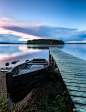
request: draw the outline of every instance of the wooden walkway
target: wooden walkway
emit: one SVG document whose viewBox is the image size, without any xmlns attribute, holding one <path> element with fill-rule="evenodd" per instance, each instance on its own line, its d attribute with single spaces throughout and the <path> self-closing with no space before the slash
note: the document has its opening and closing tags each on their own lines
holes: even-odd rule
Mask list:
<svg viewBox="0 0 86 112">
<path fill-rule="evenodd" d="M 62 51 L 56 47 L 51 47 L 49 48 L 50 52 L 50 53 L 54 59 L 58 67 L 64 82 L 66 86 L 70 96 L 78 112 L 86 112 L 86 61 L 83 60 L 71 55 L 66 53 Z"/>
</svg>

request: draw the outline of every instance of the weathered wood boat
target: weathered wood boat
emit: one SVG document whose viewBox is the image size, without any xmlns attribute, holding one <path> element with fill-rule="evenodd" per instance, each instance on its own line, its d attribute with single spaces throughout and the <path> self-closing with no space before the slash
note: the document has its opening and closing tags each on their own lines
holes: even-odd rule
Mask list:
<svg viewBox="0 0 86 112">
<path fill-rule="evenodd" d="M 35 85 L 42 79 L 46 76 L 48 72 L 49 64 L 47 60 L 43 59 L 34 59 L 30 61 L 28 61 L 15 67 L 8 72 L 6 74 L 7 92 L 8 96 L 10 96 L 10 98 L 11 98 L 13 102 L 18 102 L 22 100 L 31 90 L 34 86 Z"/>
</svg>

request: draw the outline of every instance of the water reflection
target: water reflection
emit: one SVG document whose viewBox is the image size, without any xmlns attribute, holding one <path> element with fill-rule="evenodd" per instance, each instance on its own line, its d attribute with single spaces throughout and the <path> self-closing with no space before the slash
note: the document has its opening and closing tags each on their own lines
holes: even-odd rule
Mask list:
<svg viewBox="0 0 86 112">
<path fill-rule="evenodd" d="M 27 45 L 27 48 L 38 49 L 49 49 L 49 47 L 56 47 L 60 48 L 60 49 L 64 47 L 64 45 Z"/>
<path fill-rule="evenodd" d="M 65 52 L 66 52 L 82 59 L 86 60 L 86 44 L 73 44 L 57 45 L 33 45 L 17 44 L 0 44 L 0 67 L 4 66 L 6 62 L 10 62 L 10 63 L 15 60 L 20 60 L 19 63 L 24 62 L 26 60 L 30 60 L 34 58 L 46 58 L 44 59 L 49 60 L 49 47 L 57 47 L 64 51 Z"/>
<path fill-rule="evenodd" d="M 65 44 L 65 47 L 61 49 L 63 50 L 63 51 L 70 54 L 80 58 L 86 61 L 86 44 Z"/>
<path fill-rule="evenodd" d="M 4 44 L 0 45 L 0 54 L 11 54 L 16 52 L 20 52 L 20 50 L 19 50 L 17 45 L 11 45 Z"/>
<path fill-rule="evenodd" d="M 34 49 L 42 49 L 40 50 L 45 49 L 49 49 L 49 47 L 32 47 L 28 46 L 30 47 L 27 46 L 27 48 L 31 49 L 29 48 Z"/>
<path fill-rule="evenodd" d="M 18 45 L 20 44 L 16 45 L 14 45 L 10 44 L 12 45 L 8 44 L 1 44 L 0 47 L 0 60 L 5 60 L 15 58 L 15 57 L 23 55 L 29 53 L 39 52 L 41 50 L 37 49 L 36 50 L 29 48 L 31 49 L 27 49 L 27 45 Z"/>
<path fill-rule="evenodd" d="M 36 48 L 38 49 L 28 48 L 27 45 L 24 45 L 20 44 L 16 45 L 12 44 L 14 45 L 8 44 L 0 44 L 0 67 L 4 67 L 6 62 L 9 62 L 10 63 L 15 60 L 20 60 L 19 63 L 19 64 L 23 62 L 25 62 L 25 60 L 30 60 L 34 58 L 44 58 L 48 60 L 49 58 L 49 50 L 47 49 L 45 49 L 39 48 L 40 49 Z"/>
</svg>

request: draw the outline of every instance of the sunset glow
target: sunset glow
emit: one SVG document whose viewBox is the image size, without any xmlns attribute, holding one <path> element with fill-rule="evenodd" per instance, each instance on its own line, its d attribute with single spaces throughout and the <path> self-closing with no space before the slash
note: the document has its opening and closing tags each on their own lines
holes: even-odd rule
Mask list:
<svg viewBox="0 0 86 112">
<path fill-rule="evenodd" d="M 0 19 L 3 20 L 12 21 L 12 19 L 3 17 L 1 18 Z"/>
</svg>

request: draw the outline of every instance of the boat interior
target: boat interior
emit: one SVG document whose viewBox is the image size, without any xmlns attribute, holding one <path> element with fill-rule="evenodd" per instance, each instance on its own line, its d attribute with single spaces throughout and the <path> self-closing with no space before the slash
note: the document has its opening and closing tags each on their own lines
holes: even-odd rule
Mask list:
<svg viewBox="0 0 86 112">
<path fill-rule="evenodd" d="M 10 71 L 13 72 L 13 75 L 19 75 L 31 72 L 36 71 L 40 69 L 41 69 L 45 68 L 48 64 L 48 61 L 44 59 L 35 59 L 28 61 L 15 67 Z"/>
</svg>

